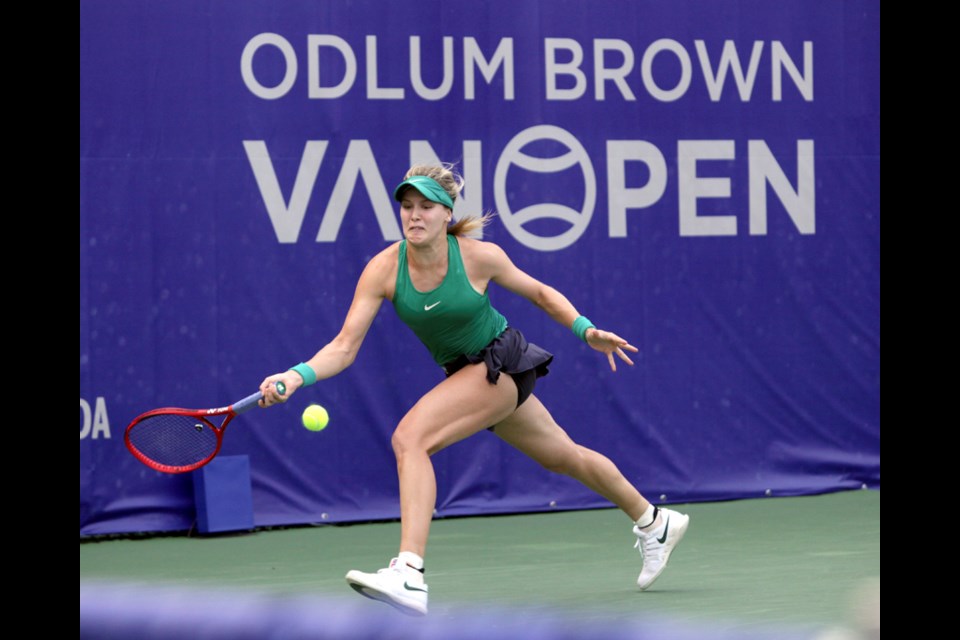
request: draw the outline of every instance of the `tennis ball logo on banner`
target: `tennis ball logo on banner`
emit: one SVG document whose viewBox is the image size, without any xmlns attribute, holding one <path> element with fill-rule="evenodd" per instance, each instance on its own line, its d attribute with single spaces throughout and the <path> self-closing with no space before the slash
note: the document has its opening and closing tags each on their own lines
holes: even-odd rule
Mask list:
<svg viewBox="0 0 960 640">
<path fill-rule="evenodd" d="M 514 238 L 531 248 L 543 251 L 553 251 L 563 249 L 575 243 L 583 234 L 590 222 L 596 203 L 596 177 L 588 155 L 578 139 L 562 128 L 550 125 L 542 125 L 526 129 L 512 139 L 501 155 L 497 165 L 494 180 L 494 195 L 498 216 Z M 521 171 L 545 174 L 561 174 L 574 167 L 579 167 L 583 181 L 582 201 L 578 209 L 559 202 L 536 203 L 514 209 L 508 199 L 508 173 L 517 174 L 513 179 L 518 182 L 531 180 L 528 176 L 519 175 Z M 536 225 L 537 220 L 560 220 L 568 228 L 558 234 L 549 236 L 539 235 L 528 228 Z M 540 145 L 541 141 L 550 141 L 549 147 L 553 149 L 559 144 L 568 150 L 564 153 L 546 158 L 533 156 L 523 151 L 525 147 Z M 555 193 L 558 200 L 570 199 L 579 193 L 579 186 L 567 183 Z"/>
</svg>

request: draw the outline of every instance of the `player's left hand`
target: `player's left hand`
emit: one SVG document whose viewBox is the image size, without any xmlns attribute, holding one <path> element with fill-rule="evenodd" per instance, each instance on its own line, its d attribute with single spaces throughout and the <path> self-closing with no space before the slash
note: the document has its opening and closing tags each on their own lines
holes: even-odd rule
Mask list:
<svg viewBox="0 0 960 640">
<path fill-rule="evenodd" d="M 631 345 L 624 339 L 613 333 L 594 328 L 589 328 L 586 333 L 587 344 L 592 348 L 606 354 L 612 371 L 616 371 L 616 364 L 615 355 L 625 362 L 630 365 L 635 364 L 625 352 L 626 351 L 637 353 L 639 349 Z"/>
</svg>

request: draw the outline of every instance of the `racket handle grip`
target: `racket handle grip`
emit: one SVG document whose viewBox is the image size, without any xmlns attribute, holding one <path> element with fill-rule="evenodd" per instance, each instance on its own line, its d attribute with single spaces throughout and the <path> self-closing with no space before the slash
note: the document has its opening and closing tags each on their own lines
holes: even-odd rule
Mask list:
<svg viewBox="0 0 960 640">
<path fill-rule="evenodd" d="M 233 409 L 236 414 L 243 413 L 256 406 L 258 406 L 259 400 L 263 398 L 263 394 L 258 391 L 255 393 L 234 404 Z M 277 381 L 275 384 L 277 390 L 280 395 L 285 395 L 286 389 L 284 382 Z"/>
</svg>

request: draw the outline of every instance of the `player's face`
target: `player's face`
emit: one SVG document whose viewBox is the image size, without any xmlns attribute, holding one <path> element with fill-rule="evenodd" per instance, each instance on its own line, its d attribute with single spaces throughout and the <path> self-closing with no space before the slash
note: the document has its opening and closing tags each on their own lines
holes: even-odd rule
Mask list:
<svg viewBox="0 0 960 640">
<path fill-rule="evenodd" d="M 447 226 L 451 219 L 453 213 L 445 206 L 427 199 L 415 189 L 409 187 L 402 197 L 400 213 L 404 234 L 409 243 L 417 245 L 428 244 L 435 241 L 439 238 L 445 238 Z"/>
</svg>

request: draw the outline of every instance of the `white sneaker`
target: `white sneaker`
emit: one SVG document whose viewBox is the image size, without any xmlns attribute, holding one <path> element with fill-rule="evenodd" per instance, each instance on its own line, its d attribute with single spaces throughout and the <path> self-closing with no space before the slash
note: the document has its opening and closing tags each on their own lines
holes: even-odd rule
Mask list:
<svg viewBox="0 0 960 640">
<path fill-rule="evenodd" d="M 682 539 L 687 529 L 690 517 L 669 509 L 659 508 L 659 514 L 662 521 L 660 526 L 652 529 L 647 532 L 634 525 L 633 531 L 638 539 L 635 545 L 639 550 L 643 558 L 643 568 L 636 582 L 642 591 L 648 589 L 664 570 L 672 552 Z"/>
<path fill-rule="evenodd" d="M 381 569 L 374 573 L 368 573 L 352 570 L 346 574 L 347 583 L 359 593 L 367 597 L 384 602 L 409 615 L 423 616 L 427 614 L 428 594 L 428 586 L 424 583 L 422 573 L 405 565 L 394 558 L 387 568 Z"/>
</svg>

